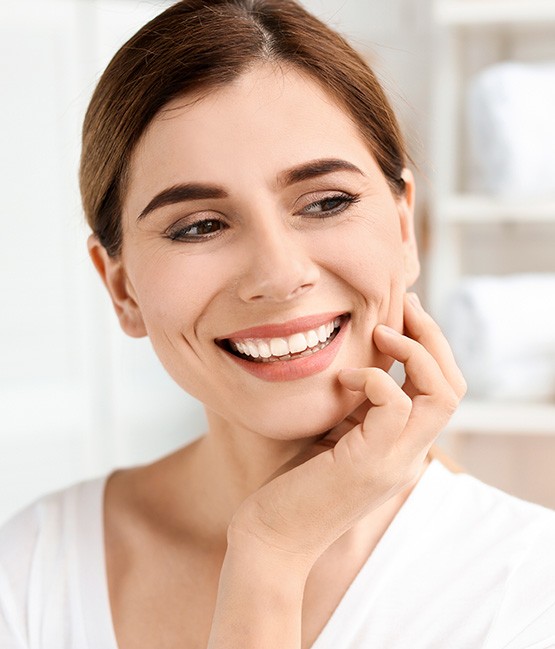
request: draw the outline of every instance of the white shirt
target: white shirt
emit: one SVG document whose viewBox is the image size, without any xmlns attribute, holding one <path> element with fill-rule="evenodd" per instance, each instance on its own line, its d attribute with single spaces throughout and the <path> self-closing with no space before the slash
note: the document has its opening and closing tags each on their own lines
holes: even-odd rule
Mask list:
<svg viewBox="0 0 555 649">
<path fill-rule="evenodd" d="M 317 640 L 312 649 L 546 649 L 555 647 L 555 512 L 511 497 L 465 474 L 452 474 L 437 461 L 432 462 L 361 570 Z M 0 529 L 0 649 L 117 649 L 109 603 L 103 537 L 103 493 L 107 475 L 46 496 L 17 514 Z"/>
</svg>

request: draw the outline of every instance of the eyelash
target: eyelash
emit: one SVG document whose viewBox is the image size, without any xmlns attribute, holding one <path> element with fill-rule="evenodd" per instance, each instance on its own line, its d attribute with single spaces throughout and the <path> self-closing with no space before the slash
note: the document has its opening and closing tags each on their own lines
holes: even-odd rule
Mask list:
<svg viewBox="0 0 555 649">
<path fill-rule="evenodd" d="M 169 231 L 166 236 L 172 241 L 178 241 L 195 242 L 209 239 L 215 236 L 218 232 L 226 228 L 221 227 L 213 233 L 208 233 L 204 235 L 189 235 L 190 231 L 194 228 L 198 228 L 205 224 L 216 223 L 221 225 L 225 225 L 219 219 L 213 218 L 215 219 L 203 219 L 195 222 L 185 227 L 173 231 Z"/>
<path fill-rule="evenodd" d="M 216 236 L 227 227 L 221 220 L 215 218 L 213 219 L 202 219 L 182 228 L 173 231 L 171 230 L 166 233 L 166 237 L 172 241 L 193 242 L 205 241 Z M 341 213 L 360 200 L 360 196 L 343 193 L 338 193 L 312 202 L 307 205 L 301 210 L 301 214 L 307 210 L 316 206 L 322 207 L 325 203 L 336 202 L 340 204 L 328 210 L 323 210 L 310 218 L 322 220 L 329 218 L 337 214 Z M 190 235 L 190 231 L 194 228 L 198 228 L 206 224 L 218 224 L 226 227 L 219 227 L 215 232 L 211 233 L 196 235 Z"/>
<path fill-rule="evenodd" d="M 329 217 L 342 212 L 351 205 L 357 203 L 360 199 L 360 195 L 352 195 L 344 193 L 340 193 L 331 195 L 308 204 L 303 210 L 306 210 L 315 206 L 321 206 L 325 203 L 339 201 L 339 206 L 334 208 L 322 211 L 317 217 L 321 219 L 329 218 Z"/>
</svg>

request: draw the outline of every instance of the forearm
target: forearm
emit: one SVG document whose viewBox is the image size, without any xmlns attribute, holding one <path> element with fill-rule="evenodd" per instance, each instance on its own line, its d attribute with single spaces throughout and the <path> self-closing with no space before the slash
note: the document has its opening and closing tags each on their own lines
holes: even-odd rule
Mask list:
<svg viewBox="0 0 555 649">
<path fill-rule="evenodd" d="M 298 649 L 301 645 L 301 629 L 302 603 L 307 571 L 295 561 L 263 551 L 230 547 L 226 554 L 221 573 L 217 601 L 208 645 L 208 649 Z"/>
</svg>

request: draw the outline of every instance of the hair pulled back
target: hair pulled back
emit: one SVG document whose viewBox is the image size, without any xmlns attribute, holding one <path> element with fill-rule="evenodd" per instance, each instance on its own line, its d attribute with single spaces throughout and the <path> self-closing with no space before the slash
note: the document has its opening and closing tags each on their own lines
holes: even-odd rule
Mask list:
<svg viewBox="0 0 555 649">
<path fill-rule="evenodd" d="M 88 223 L 110 255 L 118 256 L 122 244 L 121 211 L 130 161 L 134 148 L 156 114 L 171 100 L 190 92 L 220 87 L 230 82 L 256 62 L 269 61 L 288 64 L 309 75 L 343 107 L 354 121 L 394 192 L 401 195 L 405 186 L 401 176 L 406 156 L 403 142 L 395 116 L 375 75 L 359 54 L 337 33 L 309 13 L 293 0 L 182 0 L 161 13 L 137 32 L 116 54 L 100 79 L 89 105 L 84 122 L 80 174 L 80 185 L 84 210 Z"/>
</svg>

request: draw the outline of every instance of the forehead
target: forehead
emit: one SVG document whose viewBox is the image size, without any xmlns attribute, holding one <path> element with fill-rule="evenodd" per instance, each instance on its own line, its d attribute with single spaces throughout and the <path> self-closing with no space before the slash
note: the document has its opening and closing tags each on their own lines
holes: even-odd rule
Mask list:
<svg viewBox="0 0 555 649">
<path fill-rule="evenodd" d="M 130 166 L 129 199 L 138 193 L 146 195 L 175 183 L 187 181 L 211 182 L 229 185 L 260 181 L 269 182 L 282 170 L 318 158 L 344 158 L 355 164 L 365 164 L 377 168 L 368 147 L 351 118 L 315 81 L 295 69 L 265 64 L 254 67 L 227 85 L 202 95 L 192 95 L 171 101 L 153 120 L 134 151 Z"/>
</svg>

